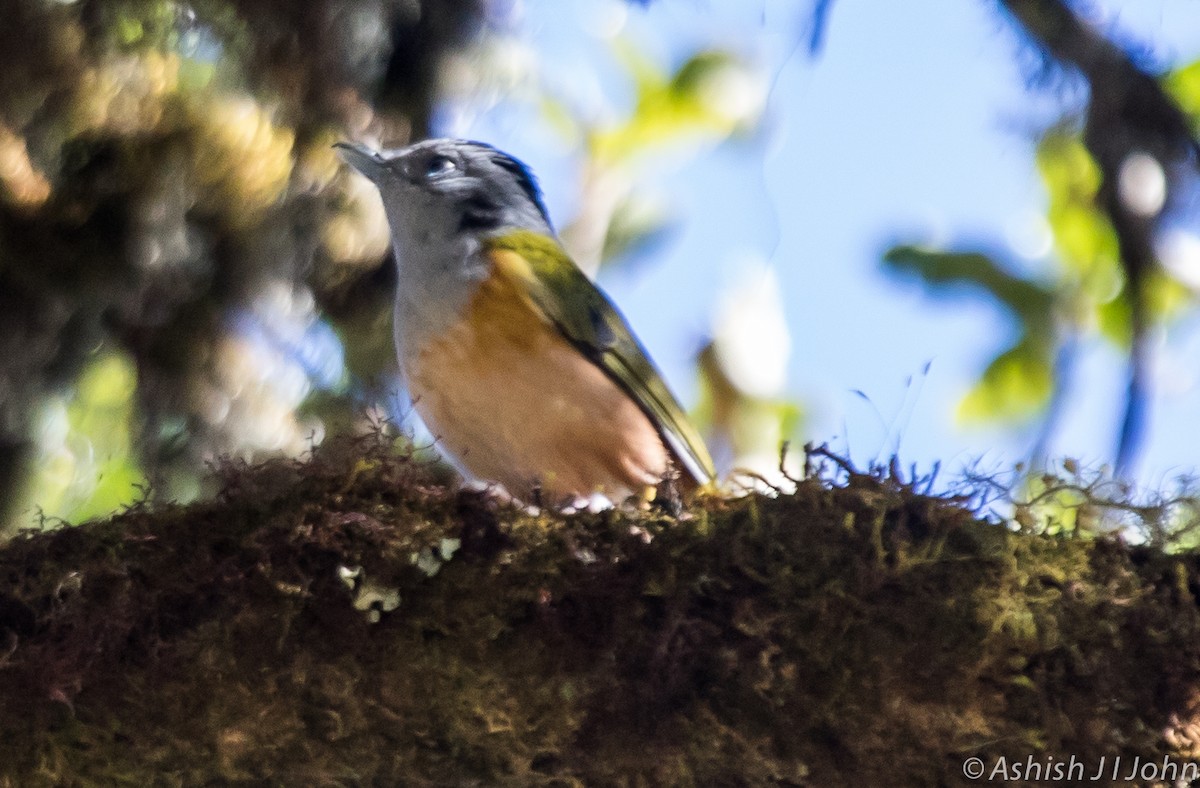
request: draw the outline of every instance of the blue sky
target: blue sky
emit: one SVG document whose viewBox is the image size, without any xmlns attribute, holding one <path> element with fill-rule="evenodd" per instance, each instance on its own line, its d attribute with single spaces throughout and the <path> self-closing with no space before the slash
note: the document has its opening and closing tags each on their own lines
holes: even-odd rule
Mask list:
<svg viewBox="0 0 1200 788">
<path fill-rule="evenodd" d="M 655 169 L 652 186 L 666 193 L 679 220 L 678 230 L 650 261 L 602 273 L 601 280 L 685 400 L 696 396 L 691 357 L 706 335 L 722 290 L 737 279 L 746 258 L 766 258 L 778 272 L 792 341 L 787 393 L 804 404 L 809 414 L 804 437 L 848 450 L 862 464 L 892 450 L 884 435 L 899 433 L 901 459 L 926 467 L 939 460 L 952 470 L 980 458 L 989 466 L 1011 465 L 1027 453 L 1032 435 L 963 427 L 954 420 L 956 404 L 1012 330 L 988 304 L 969 298 L 933 301 L 914 283 L 893 280 L 879 271 L 880 252 L 892 241 L 942 242 L 954 246 L 1020 246 L 1035 230 L 1045 201 L 1032 161 L 1033 139 L 1070 96 L 1030 90 L 1020 39 L 985 0 L 912 0 L 902 3 L 835 0 L 821 54 L 810 59 L 801 41 L 808 3 L 661 0 L 644 9 L 601 0 L 542 0 L 511 4 L 513 33 L 537 54 L 544 83 L 571 94 L 585 113 L 601 114 L 629 100 L 603 33 L 618 29 L 666 65 L 700 46 L 726 46 L 758 63 L 772 84 L 763 132 L 751 142 L 733 142 L 665 174 Z M 525 159 L 542 177 L 552 214 L 561 224 L 574 210 L 573 153 L 519 108 L 506 104 L 447 120 L 443 131 L 487 140 Z M 1110 349 L 1096 345 L 1081 358 L 1070 405 L 1051 453 L 1097 464 L 1110 458 L 1124 387 L 1122 359 Z M 1148 47 L 1151 61 L 1164 66 L 1200 58 L 1200 6 L 1193 0 L 1111 0 L 1090 5 L 1096 19 Z M 1155 400 L 1139 477 L 1151 486 L 1200 466 L 1200 388 L 1178 384 Z M 1175 329 L 1161 352 L 1160 365 L 1174 381 L 1200 366 L 1200 320 Z"/>
</svg>

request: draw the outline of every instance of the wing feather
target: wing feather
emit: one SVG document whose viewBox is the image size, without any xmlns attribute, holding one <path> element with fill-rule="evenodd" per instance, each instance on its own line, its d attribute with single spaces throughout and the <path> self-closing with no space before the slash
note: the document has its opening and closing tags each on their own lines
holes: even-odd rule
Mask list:
<svg viewBox="0 0 1200 788">
<path fill-rule="evenodd" d="M 556 240 L 528 231 L 518 231 L 488 240 L 486 247 L 494 263 L 507 275 L 519 278 L 534 304 L 583 354 L 600 367 L 631 396 L 648 416 L 679 463 L 700 485 L 711 481 L 715 475 L 711 459 L 702 439 L 665 383 L 646 352 L 616 308 L 573 262 Z"/>
</svg>

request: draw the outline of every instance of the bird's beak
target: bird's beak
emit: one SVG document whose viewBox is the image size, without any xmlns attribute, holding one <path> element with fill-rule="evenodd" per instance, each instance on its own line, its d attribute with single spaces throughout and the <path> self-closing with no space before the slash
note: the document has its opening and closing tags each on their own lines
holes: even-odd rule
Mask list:
<svg viewBox="0 0 1200 788">
<path fill-rule="evenodd" d="M 376 181 L 383 170 L 385 162 L 379 153 L 359 144 L 347 142 L 336 142 L 333 147 L 337 150 L 339 156 L 348 164 L 370 180 Z"/>
</svg>

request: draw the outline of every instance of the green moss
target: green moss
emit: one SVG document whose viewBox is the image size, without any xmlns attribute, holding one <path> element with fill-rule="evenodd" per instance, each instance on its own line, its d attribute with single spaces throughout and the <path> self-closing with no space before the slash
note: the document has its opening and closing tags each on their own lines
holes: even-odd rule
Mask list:
<svg viewBox="0 0 1200 788">
<path fill-rule="evenodd" d="M 156 511 L 134 510 L 111 520 L 17 538 L 0 552 L 0 741 L 0 785 L 266 784 L 271 785 L 702 785 L 959 784 L 964 757 L 1191 756 L 1200 744 L 1189 739 L 1200 638 L 1196 557 L 1128 547 L 1113 539 L 1019 533 L 980 520 L 957 504 L 922 496 L 895 482 L 853 475 L 844 486 L 809 479 L 787 496 L 698 501 L 680 521 L 656 512 L 534 515 L 445 488 L 424 466 L 374 446 L 322 448 L 311 461 L 226 469 L 226 492 L 216 503 Z M 399 594 L 399 606 L 370 623 L 368 587 Z M 353 589 L 338 571 L 362 566 Z"/>
</svg>

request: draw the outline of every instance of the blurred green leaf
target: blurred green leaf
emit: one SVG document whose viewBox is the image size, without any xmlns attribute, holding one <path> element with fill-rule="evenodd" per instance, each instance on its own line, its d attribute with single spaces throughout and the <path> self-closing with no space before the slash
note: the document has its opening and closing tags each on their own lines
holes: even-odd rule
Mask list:
<svg viewBox="0 0 1200 788">
<path fill-rule="evenodd" d="M 46 516 L 76 522 L 109 513 L 138 499 L 145 480 L 132 452 L 132 421 L 135 405 L 136 374 L 132 361 L 124 355 L 107 351 L 93 359 L 78 377 L 73 396 L 66 400 L 55 399 L 45 402 L 42 419 L 41 461 L 33 474 L 25 497 L 32 504 L 36 504 Z"/>
<path fill-rule="evenodd" d="M 152 48 L 171 49 L 177 46 L 179 40 L 180 22 L 183 11 L 178 4 L 169 0 L 120 0 L 103 4 L 96 12 L 119 49 L 135 50 Z"/>
<path fill-rule="evenodd" d="M 131 449 L 131 420 L 133 415 L 136 374 L 132 361 L 122 354 L 109 353 L 100 356 L 86 367 L 77 384 L 75 398 L 67 408 L 71 432 L 68 441 L 76 446 L 81 460 L 67 519 L 78 521 L 107 513 L 135 501 L 139 493 L 136 486 L 145 482 L 134 462 Z"/>
<path fill-rule="evenodd" d="M 1168 319 L 1176 317 L 1188 306 L 1194 302 L 1194 294 L 1189 288 L 1174 278 L 1159 270 L 1152 272 L 1147 279 L 1145 292 L 1146 302 L 1151 313 L 1162 319 Z"/>
<path fill-rule="evenodd" d="M 1194 127 L 1200 120 L 1200 59 L 1188 65 L 1178 68 L 1166 75 L 1163 80 L 1164 87 L 1185 113 L 1193 118 Z"/>
<path fill-rule="evenodd" d="M 1113 343 L 1121 347 L 1128 347 L 1131 340 L 1131 319 L 1129 303 L 1123 298 L 1118 298 L 1096 305 L 1095 312 L 1098 327 L 1103 337 Z"/>
<path fill-rule="evenodd" d="M 126 17 L 121 19 L 115 27 L 115 32 L 120 43 L 126 46 L 130 46 L 141 41 L 144 35 L 144 27 L 140 20 L 130 18 Z"/>
<path fill-rule="evenodd" d="M 1026 336 L 1016 345 L 1000 355 L 989 364 L 978 383 L 964 398 L 959 407 L 958 416 L 964 423 L 976 423 L 992 421 L 1019 422 L 1035 416 L 1048 402 L 1054 386 L 1051 347 L 1039 339 Z"/>
<path fill-rule="evenodd" d="M 1154 271 L 1146 278 L 1144 295 L 1149 312 L 1157 321 L 1175 318 L 1194 302 L 1194 295 L 1185 285 L 1161 271 Z M 1122 297 L 1109 299 L 1095 305 L 1095 312 L 1099 329 L 1103 337 L 1122 348 L 1127 348 L 1132 340 L 1131 311 L 1127 298 Z"/>
<path fill-rule="evenodd" d="M 699 105 L 705 105 L 712 97 L 710 93 L 714 83 L 722 78 L 731 69 L 741 68 L 741 64 L 731 53 L 724 51 L 709 50 L 697 53 L 682 65 L 672 79 L 669 88 L 671 94 L 678 101 L 684 101 Z"/>
<path fill-rule="evenodd" d="M 992 421 L 1019 422 L 1036 415 L 1048 402 L 1054 386 L 1053 358 L 1059 341 L 1055 320 L 1057 292 L 1052 288 L 1011 274 L 985 254 L 965 252 L 944 252 L 900 245 L 887 252 L 883 261 L 892 271 L 917 275 L 933 291 L 966 286 L 981 291 L 1012 315 L 1020 326 L 1021 338 L 1017 344 L 991 361 L 978 382 L 959 405 L 959 419 L 969 423 Z"/>
<path fill-rule="evenodd" d="M 617 161 L 625 159 L 647 148 L 687 136 L 723 138 L 754 124 L 761 109 L 761 87 L 745 65 L 730 53 L 722 51 L 702 51 L 692 56 L 670 77 L 642 53 L 628 45 L 618 47 L 617 54 L 634 81 L 637 98 L 634 112 L 626 121 L 596 132 L 591 139 L 592 152 L 600 160 Z"/>
<path fill-rule="evenodd" d="M 1086 276 L 1099 277 L 1091 289 L 1103 298 L 1103 291 L 1112 288 L 1106 298 L 1115 297 L 1114 277 L 1119 288 L 1119 253 L 1116 235 L 1108 221 L 1095 207 L 1094 200 L 1101 181 L 1101 172 L 1078 136 L 1062 126 L 1048 132 L 1038 144 L 1036 156 L 1037 165 L 1046 188 L 1049 202 L 1047 217 L 1060 258 L 1068 267 Z"/>
<path fill-rule="evenodd" d="M 1054 289 L 1011 274 L 985 254 L 972 252 L 947 252 L 912 246 L 895 246 L 884 255 L 884 265 L 896 273 L 917 275 L 932 289 L 944 289 L 956 287 L 969 287 L 983 291 L 1011 312 L 1024 324 L 1042 331 L 1050 322 L 1055 301 Z"/>
</svg>

